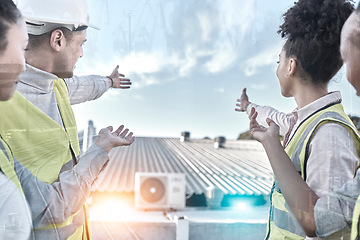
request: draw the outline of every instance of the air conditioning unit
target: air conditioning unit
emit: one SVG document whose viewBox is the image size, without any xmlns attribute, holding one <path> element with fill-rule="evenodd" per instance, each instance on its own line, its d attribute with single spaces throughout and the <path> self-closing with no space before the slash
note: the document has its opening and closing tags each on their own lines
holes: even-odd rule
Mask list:
<svg viewBox="0 0 360 240">
<path fill-rule="evenodd" d="M 181 173 L 147 173 L 137 172 L 135 175 L 135 207 L 139 209 L 165 209 L 172 208 L 177 209 L 185 207 L 185 187 L 186 185 L 185 174 Z"/>
</svg>

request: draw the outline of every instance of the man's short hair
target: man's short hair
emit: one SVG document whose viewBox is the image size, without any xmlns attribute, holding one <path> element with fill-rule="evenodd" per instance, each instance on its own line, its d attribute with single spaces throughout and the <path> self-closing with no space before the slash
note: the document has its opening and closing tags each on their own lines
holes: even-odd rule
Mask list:
<svg viewBox="0 0 360 240">
<path fill-rule="evenodd" d="M 67 43 L 70 43 L 72 40 L 75 33 L 67 28 L 65 27 L 61 27 L 40 35 L 33 35 L 29 34 L 29 39 L 28 48 L 31 49 L 36 49 L 49 40 L 51 35 L 53 31 L 57 30 L 61 30 L 64 34 L 65 37 L 67 41 Z"/>
</svg>

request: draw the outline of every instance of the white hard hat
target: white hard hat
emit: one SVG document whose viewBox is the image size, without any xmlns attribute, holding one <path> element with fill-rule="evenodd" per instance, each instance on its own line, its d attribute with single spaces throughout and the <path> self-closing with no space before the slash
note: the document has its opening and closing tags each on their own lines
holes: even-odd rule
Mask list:
<svg viewBox="0 0 360 240">
<path fill-rule="evenodd" d="M 87 0 L 15 0 L 15 3 L 22 14 L 27 24 L 28 33 L 34 35 L 40 35 L 55 29 L 59 27 L 65 27 L 73 31 L 79 29 L 83 29 L 87 27 L 98 28 L 89 22 L 89 13 L 87 4 Z"/>
</svg>

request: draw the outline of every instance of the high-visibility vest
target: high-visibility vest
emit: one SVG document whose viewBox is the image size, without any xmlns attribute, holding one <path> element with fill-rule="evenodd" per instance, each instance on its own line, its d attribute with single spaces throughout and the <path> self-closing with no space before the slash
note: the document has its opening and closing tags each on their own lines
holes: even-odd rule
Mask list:
<svg viewBox="0 0 360 240">
<path fill-rule="evenodd" d="M 351 234 L 351 240 L 359 240 L 360 238 L 359 230 L 360 228 L 360 196 L 359 196 L 355 204 L 353 215 L 352 223 Z"/>
<path fill-rule="evenodd" d="M 329 122 L 341 124 L 347 128 L 356 141 L 360 141 L 360 135 L 349 117 L 345 113 L 341 104 L 339 103 L 333 103 L 315 112 L 300 124 L 292 138 L 289 142 L 285 149 L 285 151 L 291 159 L 295 167 L 304 180 L 306 182 L 306 167 L 309 155 L 309 145 L 315 134 L 317 129 L 322 125 Z M 270 197 L 271 203 L 267 233 L 265 239 L 300 239 L 305 239 L 306 235 L 301 226 L 291 211 L 284 198 L 275 177 Z"/>
<path fill-rule="evenodd" d="M 5 102 L 0 102 L 0 133 L 3 137 L 5 141 L 10 147 L 16 159 L 42 181 L 48 183 L 52 183 L 57 179 L 64 164 L 72 160 L 72 150 L 75 156 L 79 155 L 79 144 L 77 132 L 76 123 L 69 99 L 67 86 L 63 79 L 54 80 L 54 90 L 59 110 L 62 118 L 65 130 L 60 125 L 25 98 L 19 92 L 15 91 L 13 98 Z M 85 231 L 89 227 L 84 225 L 79 227 L 69 239 L 87 239 Z M 62 223 L 57 223 L 44 228 L 60 228 L 71 224 L 75 214 Z"/>
<path fill-rule="evenodd" d="M 0 136 L 0 166 L 2 181 L 7 181 L 2 183 L 2 187 L 0 191 L 5 191 L 8 195 L 2 194 L 4 198 L 0 200 L 3 202 L 0 207 L 1 216 L 1 220 L 6 225 L 2 225 L 0 229 L 0 239 L 29 239 L 31 232 L 32 223 L 31 220 L 31 213 L 28 205 L 22 188 L 14 167 L 14 159 L 10 150 L 6 144 Z"/>
<path fill-rule="evenodd" d="M 0 138 L 0 168 L 3 174 L 10 180 L 11 180 L 23 195 L 24 195 L 20 182 L 14 169 L 14 160 L 11 152 L 6 143 Z"/>
</svg>

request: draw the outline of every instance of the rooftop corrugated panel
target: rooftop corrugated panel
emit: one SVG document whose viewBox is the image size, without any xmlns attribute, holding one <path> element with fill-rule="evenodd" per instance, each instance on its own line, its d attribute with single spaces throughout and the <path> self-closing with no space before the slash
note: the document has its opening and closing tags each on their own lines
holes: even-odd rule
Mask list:
<svg viewBox="0 0 360 240">
<path fill-rule="evenodd" d="M 264 150 L 258 142 L 249 140 L 231 141 L 227 141 L 223 148 L 214 149 L 214 141 L 206 139 L 191 139 L 190 141 L 180 142 L 178 138 L 167 138 L 137 137 L 135 142 L 129 147 L 119 147 L 112 150 L 109 155 L 111 160 L 96 182 L 95 190 L 104 191 L 130 192 L 134 191 L 134 177 L 136 172 L 162 172 L 185 173 L 187 183 L 186 190 L 187 194 L 202 194 L 208 186 L 218 186 L 225 194 L 236 195 L 266 195 L 270 192 L 272 177 L 272 171 Z"/>
</svg>

